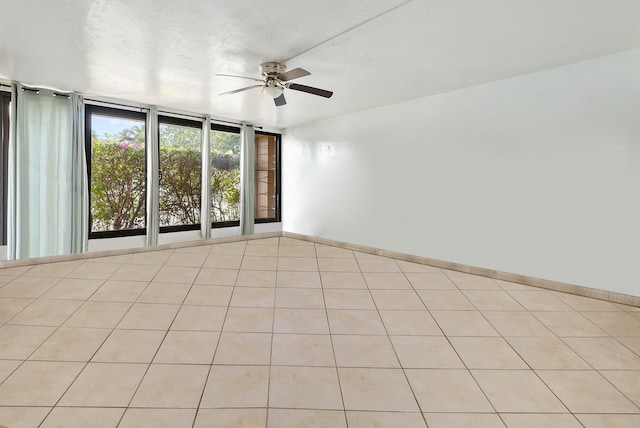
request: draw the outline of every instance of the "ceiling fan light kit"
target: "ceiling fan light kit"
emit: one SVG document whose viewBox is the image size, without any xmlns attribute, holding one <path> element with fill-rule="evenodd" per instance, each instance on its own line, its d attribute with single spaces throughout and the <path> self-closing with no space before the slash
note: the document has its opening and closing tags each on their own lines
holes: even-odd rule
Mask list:
<svg viewBox="0 0 640 428">
<path fill-rule="evenodd" d="M 276 106 L 281 106 L 286 104 L 284 93 L 285 88 L 323 97 L 330 98 L 333 94 L 333 92 L 321 89 L 289 82 L 291 80 L 310 75 L 308 71 L 301 68 L 296 68 L 288 71 L 285 64 L 277 62 L 266 62 L 258 66 L 262 79 L 250 77 L 229 75 L 225 74 L 216 74 L 219 76 L 233 77 L 246 79 L 261 82 L 259 85 L 254 85 L 218 94 L 221 95 L 228 95 L 260 87 L 263 89 L 263 93 L 272 98 Z"/>
<path fill-rule="evenodd" d="M 276 80 L 268 80 L 265 85 L 263 89 L 263 93 L 272 98 L 276 98 L 283 94 L 283 90 L 284 92 L 284 87 L 280 86 Z"/>
</svg>

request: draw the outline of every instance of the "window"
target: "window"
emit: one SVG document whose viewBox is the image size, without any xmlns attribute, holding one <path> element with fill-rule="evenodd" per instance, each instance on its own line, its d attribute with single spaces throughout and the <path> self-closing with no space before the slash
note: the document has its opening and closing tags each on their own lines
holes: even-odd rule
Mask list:
<svg viewBox="0 0 640 428">
<path fill-rule="evenodd" d="M 160 115 L 157 130 L 145 130 L 146 113 L 88 104 L 85 109 L 87 157 L 90 192 L 90 239 L 146 234 L 146 163 L 145 148 L 146 132 L 158 132 L 159 159 L 157 167 L 159 172 L 158 218 L 161 233 L 200 229 L 202 206 L 202 122 Z M 211 195 L 211 224 L 214 228 L 240 225 L 240 128 L 212 123 L 210 134 L 210 150 L 211 174 L 208 184 Z M 255 223 L 280 222 L 280 135 L 256 131 L 255 147 L 256 151 L 255 174 L 256 200 Z"/>
<path fill-rule="evenodd" d="M 198 229 L 200 225 L 201 189 L 201 152 L 202 126 L 201 122 L 187 120 L 168 117 L 159 117 L 159 158 L 160 166 L 159 175 L 160 179 L 159 192 L 159 223 L 161 232 Z"/>
<path fill-rule="evenodd" d="M 145 142 L 146 138 L 145 129 L 146 113 L 130 111 L 91 105 L 86 105 L 86 137 L 90 192 L 90 238 L 145 234 L 145 205 L 146 193 Z"/>
<path fill-rule="evenodd" d="M 256 143 L 255 186 L 256 195 L 255 212 L 256 223 L 273 222 L 280 221 L 280 209 L 279 205 L 280 197 L 280 135 L 263 132 L 256 132 Z"/>
<path fill-rule="evenodd" d="M 240 132 L 239 128 L 216 125 L 212 125 L 211 146 L 212 180 L 211 184 L 212 194 L 211 203 L 212 227 L 218 227 L 238 225 L 240 217 Z M 256 152 L 255 173 L 255 188 L 256 194 L 255 215 L 256 223 L 276 222 L 280 220 L 280 166 L 280 135 L 264 132 L 256 132 L 255 145 Z"/>
<path fill-rule="evenodd" d="M 216 124 L 212 125 L 211 138 L 211 211 L 212 227 L 220 227 L 238 225 L 240 217 L 240 129 Z"/>
<path fill-rule="evenodd" d="M 9 135 L 9 121 L 11 94 L 8 92 L 0 92 L 0 156 L 2 156 L 0 163 L 0 189 L 1 193 L 0 202 L 0 245 L 7 245 L 7 209 L 8 175 L 8 157 Z"/>
</svg>

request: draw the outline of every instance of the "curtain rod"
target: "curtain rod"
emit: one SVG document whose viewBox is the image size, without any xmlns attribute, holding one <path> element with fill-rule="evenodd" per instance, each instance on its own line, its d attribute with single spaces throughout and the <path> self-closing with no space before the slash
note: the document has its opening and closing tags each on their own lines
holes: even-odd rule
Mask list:
<svg viewBox="0 0 640 428">
<path fill-rule="evenodd" d="M 211 123 L 223 124 L 227 124 L 234 125 L 240 127 L 242 124 L 239 122 L 228 121 L 213 119 L 211 119 Z M 257 129 L 262 129 L 263 127 L 259 125 L 252 124 L 253 127 Z"/>
<path fill-rule="evenodd" d="M 180 118 L 185 118 L 194 119 L 202 121 L 205 119 L 204 115 L 191 114 L 159 109 L 157 114 L 161 115 L 170 116 Z M 241 123 L 239 122 L 229 121 L 218 119 L 211 118 L 210 121 L 211 123 L 226 124 L 232 125 L 240 127 Z M 258 129 L 262 129 L 262 126 L 256 125 L 252 125 Z"/>
<path fill-rule="evenodd" d="M 87 97 L 83 99 L 90 104 L 116 107 L 132 111 L 149 112 L 149 107 L 145 107 L 138 105 L 126 104 L 112 101 L 108 101 Z M 179 117 L 190 118 L 200 120 L 204 120 L 204 115 L 200 116 L 195 114 L 187 114 L 174 112 L 166 110 L 158 110 L 158 113 Z M 227 124 L 239 127 L 241 126 L 241 122 L 230 121 L 212 118 L 211 123 Z M 37 92 L 40 90 L 36 88 L 23 87 L 24 90 Z M 69 94 L 53 92 L 54 96 L 64 96 L 69 97 Z M 11 86 L 0 82 L 0 87 L 4 87 L 11 88 Z M 263 126 L 253 124 L 254 128 L 259 129 L 263 129 Z"/>
<path fill-rule="evenodd" d="M 158 115 L 162 115 L 166 116 L 179 118 L 194 119 L 200 121 L 204 121 L 205 118 L 204 115 L 188 114 L 170 111 L 164 110 L 160 110 L 159 108 L 158 113 Z"/>
<path fill-rule="evenodd" d="M 51 90 L 50 92 L 54 97 L 61 96 L 59 97 L 64 97 L 70 99 L 71 97 L 70 93 L 64 93 L 58 92 Z M 32 92 L 36 94 L 40 94 L 41 89 L 22 86 L 21 89 L 23 91 L 27 91 Z"/>
<path fill-rule="evenodd" d="M 112 106 L 121 108 L 132 111 L 138 111 L 145 112 L 149 110 L 149 108 L 127 104 L 120 103 L 89 98 L 83 99 L 90 104 L 108 106 Z"/>
<path fill-rule="evenodd" d="M 148 112 L 149 108 L 126 104 L 109 101 L 105 101 L 97 99 L 85 98 L 85 101 L 94 104 L 118 107 L 130 110 L 143 111 Z M 190 118 L 200 120 L 204 120 L 204 115 L 200 116 L 195 114 L 190 114 L 178 113 L 166 110 L 162 110 L 158 109 L 158 114 L 162 114 L 169 115 L 176 117 Z M 234 125 L 240 127 L 242 123 L 237 122 L 221 120 L 212 118 L 210 123 L 217 123 Z M 258 129 L 262 129 L 262 126 L 253 125 Z"/>
<path fill-rule="evenodd" d="M 171 117 L 181 118 L 194 119 L 200 121 L 204 121 L 205 117 L 200 115 L 192 114 L 181 113 L 172 111 L 162 110 L 158 110 L 158 114 Z M 240 127 L 242 123 L 238 122 L 228 121 L 215 119 L 211 119 L 210 122 L 220 124 L 227 124 L 236 126 Z M 253 126 L 258 129 L 262 129 L 262 126 L 254 125 Z"/>
</svg>

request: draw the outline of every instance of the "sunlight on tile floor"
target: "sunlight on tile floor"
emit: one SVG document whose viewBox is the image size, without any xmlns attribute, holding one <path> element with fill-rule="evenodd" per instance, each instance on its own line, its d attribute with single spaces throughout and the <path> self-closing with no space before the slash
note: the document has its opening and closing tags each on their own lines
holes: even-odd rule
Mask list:
<svg viewBox="0 0 640 428">
<path fill-rule="evenodd" d="M 124 255 L 0 270 L 0 425 L 11 427 L 367 427 L 563 427 L 640 427 L 640 309 L 351 251 L 283 237 Z"/>
</svg>

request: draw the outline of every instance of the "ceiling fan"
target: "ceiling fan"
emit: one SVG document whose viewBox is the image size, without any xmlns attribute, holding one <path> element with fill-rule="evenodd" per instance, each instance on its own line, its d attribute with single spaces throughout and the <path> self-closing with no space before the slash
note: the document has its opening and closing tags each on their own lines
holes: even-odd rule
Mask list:
<svg viewBox="0 0 640 428">
<path fill-rule="evenodd" d="M 260 82 L 260 84 L 250 86 L 222 93 L 218 95 L 228 95 L 256 88 L 262 88 L 265 94 L 273 98 L 276 106 L 281 106 L 286 104 L 284 93 L 284 88 L 303 92 L 327 98 L 332 96 L 334 92 L 291 82 L 290 81 L 298 78 L 310 75 L 311 73 L 301 68 L 297 68 L 287 71 L 285 64 L 277 62 L 265 62 L 259 66 L 262 79 L 249 77 L 224 74 L 215 74 L 221 76 L 241 78 Z"/>
</svg>

